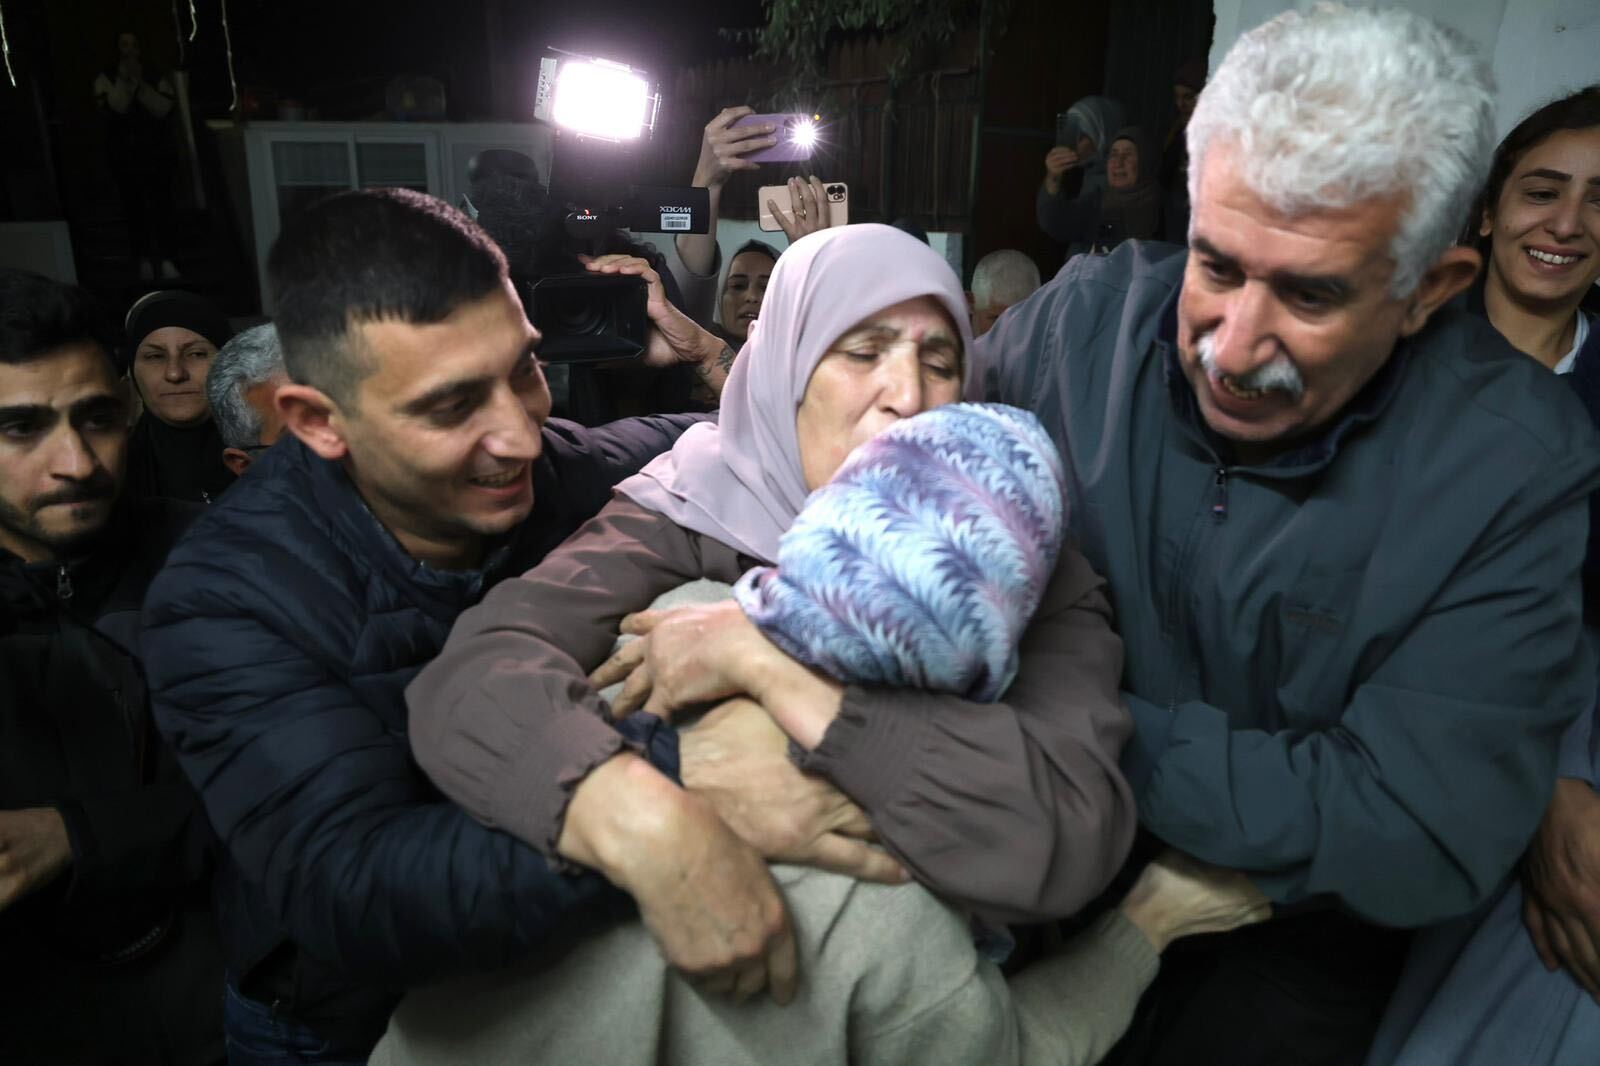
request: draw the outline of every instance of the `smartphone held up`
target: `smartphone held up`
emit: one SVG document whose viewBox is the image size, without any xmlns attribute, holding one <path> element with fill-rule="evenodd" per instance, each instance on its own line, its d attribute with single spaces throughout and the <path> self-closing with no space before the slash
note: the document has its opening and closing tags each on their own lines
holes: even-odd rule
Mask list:
<svg viewBox="0 0 1600 1066">
<path fill-rule="evenodd" d="M 785 228 L 783 221 L 795 223 L 791 189 L 788 185 L 760 186 L 757 195 L 760 228 L 765 231 L 777 231 Z M 823 207 L 826 212 L 826 226 L 831 227 L 848 225 L 848 184 L 841 182 L 823 182 Z M 778 213 L 774 214 L 771 205 L 777 205 Z"/>
<path fill-rule="evenodd" d="M 757 163 L 802 161 L 810 158 L 817 144 L 820 116 L 795 113 L 747 115 L 735 121 L 731 128 L 768 125 L 773 126 L 776 143 L 771 147 L 747 154 L 744 158 Z"/>
</svg>

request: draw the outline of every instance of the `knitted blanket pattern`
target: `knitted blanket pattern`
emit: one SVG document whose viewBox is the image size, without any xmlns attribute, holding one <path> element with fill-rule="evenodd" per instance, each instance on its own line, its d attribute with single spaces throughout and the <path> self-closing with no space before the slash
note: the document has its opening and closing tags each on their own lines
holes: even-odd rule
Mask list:
<svg viewBox="0 0 1600 1066">
<path fill-rule="evenodd" d="M 1042 425 L 1027 411 L 996 404 L 953 404 L 898 422 L 854 451 L 830 482 L 812 493 L 795 522 L 781 540 L 777 567 L 756 567 L 742 576 L 733 590 L 744 611 L 768 638 L 793 657 L 844 682 L 947 691 L 985 702 L 999 699 L 1016 675 L 1020 638 L 1032 618 L 1059 555 L 1067 518 L 1061 458 Z"/>
</svg>

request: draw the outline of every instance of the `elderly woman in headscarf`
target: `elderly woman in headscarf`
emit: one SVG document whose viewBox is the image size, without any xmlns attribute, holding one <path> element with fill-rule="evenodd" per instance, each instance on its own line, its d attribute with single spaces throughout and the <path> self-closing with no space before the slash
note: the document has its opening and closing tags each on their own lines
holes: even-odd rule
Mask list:
<svg viewBox="0 0 1600 1066">
<path fill-rule="evenodd" d="M 1041 226 L 1054 239 L 1067 245 L 1067 258 L 1083 253 L 1106 254 L 1123 240 L 1162 238 L 1163 196 L 1156 174 L 1159 163 L 1158 147 L 1141 127 L 1127 126 L 1114 133 L 1105 156 L 1105 184 L 1072 200 L 1055 199 L 1047 202 L 1041 193 L 1039 219 Z"/>
<path fill-rule="evenodd" d="M 763 312 L 726 385 L 721 424 L 695 427 L 539 568 L 498 588 L 459 621 L 444 652 L 408 690 L 414 748 L 423 767 L 466 809 L 552 855 L 562 808 L 589 768 L 621 751 L 596 684 L 628 677 L 611 710 L 646 706 L 668 716 L 736 695 L 683 734 L 683 782 L 718 798 L 719 813 L 770 857 L 896 880 L 860 859 L 868 829 L 921 885 L 874 886 L 812 869 L 777 867 L 808 970 L 805 995 L 785 1009 L 696 996 L 661 964 L 635 923 L 602 934 L 563 963 L 412 994 L 372 1061 L 398 1063 L 546 1055 L 609 1062 L 717 1060 L 736 1049 L 750 1061 L 1015 1062 L 1027 1049 L 1052 1061 L 1091 1061 L 1121 1029 L 1169 934 L 1149 932 L 1137 914 L 1155 888 L 1101 921 L 1093 937 L 1012 990 L 974 948 L 965 921 L 1030 921 L 1072 914 L 1102 889 L 1127 852 L 1134 813 L 1115 761 L 1128 726 L 1116 692 L 1121 659 L 1099 578 L 1063 536 L 1060 458 L 1033 417 L 1011 408 L 958 404 L 970 337 L 957 278 L 931 249 L 886 226 L 825 230 L 796 243 L 778 264 Z M 738 786 L 763 777 L 798 777 L 789 754 L 837 801 L 781 787 L 762 799 L 819 804 L 832 819 L 776 845 L 753 826 L 764 816 L 804 820 L 806 811 L 762 811 Z M 1181 906 L 1164 895 L 1154 909 L 1183 916 L 1184 933 L 1250 919 L 1203 871 Z M 728 602 L 624 620 L 662 595 L 709 579 Z M 718 778 L 718 754 L 753 737 L 772 754 L 763 771 L 746 763 Z M 606 1023 L 589 1030 L 571 1014 L 604 987 Z M 598 669 L 619 626 L 647 634 Z"/>
<path fill-rule="evenodd" d="M 675 447 L 621 487 L 609 506 L 534 571 L 500 586 L 458 620 L 445 650 L 408 689 L 414 748 L 425 770 L 470 811 L 544 849 L 553 846 L 568 796 L 589 769 L 623 748 L 587 675 L 606 660 L 623 619 L 684 582 L 704 578 L 731 584 L 754 565 L 777 563 L 781 541 L 812 492 L 827 483 L 852 451 L 893 424 L 961 397 L 970 335 L 963 290 L 946 263 L 931 248 L 885 225 L 827 230 L 795 244 L 778 263 L 759 318 L 727 381 L 719 424 L 692 426 Z M 802 768 L 831 780 L 864 807 L 878 834 L 920 879 L 1005 921 L 1070 914 L 1100 890 L 1124 857 L 1133 824 L 1132 804 L 1116 763 L 1129 724 L 1118 694 L 1121 653 L 1102 582 L 1081 554 L 1065 548 L 1026 638 L 1017 679 L 1001 700 L 974 714 L 973 700 L 956 694 L 900 693 L 824 682 L 760 635 L 733 603 L 720 606 L 718 634 L 697 640 L 693 656 L 666 671 L 661 657 L 682 623 L 652 635 L 635 691 L 652 678 L 651 712 L 742 694 L 755 696 L 802 749 Z M 525 782 L 516 801 L 507 804 L 506 776 Z M 967 850 L 951 848 L 952 812 Z M 757 668 L 774 676 L 760 681 L 742 672 Z M 676 687 L 692 676 L 695 692 Z"/>
<path fill-rule="evenodd" d="M 222 461 L 225 445 L 214 423 L 207 399 L 206 380 L 218 351 L 234 334 L 221 311 L 204 298 L 178 289 L 153 292 L 135 302 L 126 316 L 124 343 L 128 370 L 144 410 L 130 437 L 127 492 L 134 498 L 159 497 L 203 503 L 210 503 L 232 483 L 235 477 Z"/>
</svg>

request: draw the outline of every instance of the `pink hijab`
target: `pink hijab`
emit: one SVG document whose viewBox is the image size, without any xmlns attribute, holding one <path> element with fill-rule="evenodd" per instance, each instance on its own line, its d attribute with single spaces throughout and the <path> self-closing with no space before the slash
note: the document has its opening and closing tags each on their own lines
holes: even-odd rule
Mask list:
<svg viewBox="0 0 1600 1066">
<path fill-rule="evenodd" d="M 781 255 L 770 279 L 761 310 L 724 386 L 719 424 L 699 423 L 683 434 L 673 448 L 617 487 L 619 492 L 684 527 L 713 538 L 765 563 L 777 560 L 779 540 L 794 521 L 808 496 L 800 458 L 795 416 L 813 372 L 830 346 L 859 321 L 898 302 L 924 295 L 939 299 L 960 331 L 965 375 L 972 339 L 964 293 L 954 272 L 928 245 L 895 228 L 878 224 L 860 224 L 824 230 L 797 241 Z"/>
</svg>

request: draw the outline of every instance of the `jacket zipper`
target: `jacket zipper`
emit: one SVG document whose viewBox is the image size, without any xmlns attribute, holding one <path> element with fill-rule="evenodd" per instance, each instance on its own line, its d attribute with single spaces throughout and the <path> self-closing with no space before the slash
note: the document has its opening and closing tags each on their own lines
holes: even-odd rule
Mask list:
<svg viewBox="0 0 1600 1066">
<path fill-rule="evenodd" d="M 1219 466 L 1215 471 L 1214 482 L 1214 497 L 1211 510 L 1215 520 L 1221 522 L 1226 520 L 1228 507 L 1227 486 L 1228 471 L 1226 467 Z"/>
<path fill-rule="evenodd" d="M 64 602 L 70 601 L 74 594 L 73 586 L 66 566 L 62 564 L 58 569 L 56 592 L 59 599 Z"/>
</svg>

